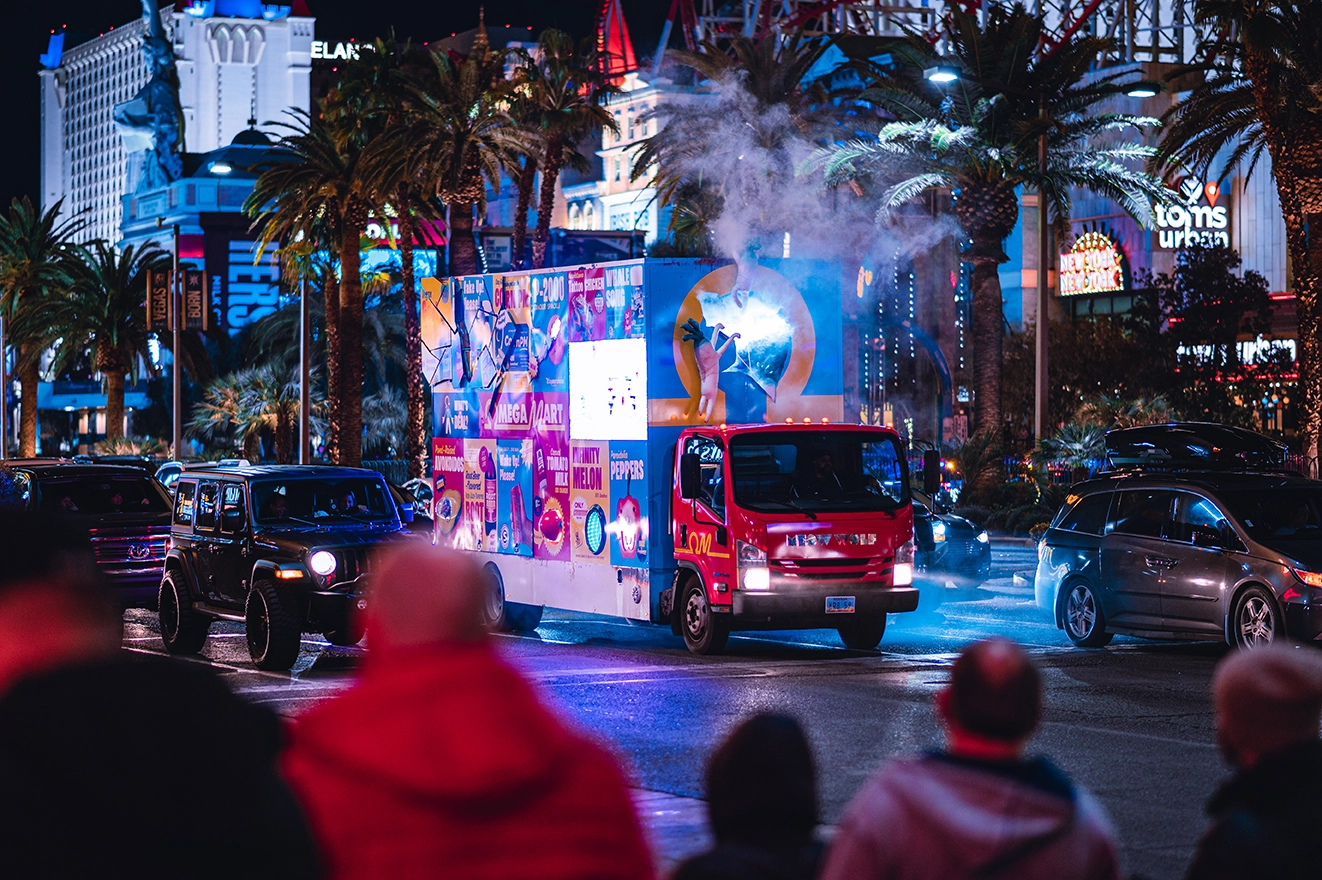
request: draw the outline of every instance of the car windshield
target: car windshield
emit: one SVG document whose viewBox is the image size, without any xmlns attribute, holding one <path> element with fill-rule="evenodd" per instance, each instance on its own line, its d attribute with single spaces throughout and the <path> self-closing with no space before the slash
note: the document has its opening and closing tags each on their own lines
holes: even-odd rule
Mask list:
<svg viewBox="0 0 1322 880">
<path fill-rule="evenodd" d="M 38 509 L 40 513 L 53 515 L 78 514 L 103 516 L 121 514 L 152 513 L 167 513 L 172 509 L 169 497 L 153 479 L 147 476 L 86 474 L 38 480 Z"/>
<path fill-rule="evenodd" d="M 256 522 L 268 526 L 324 525 L 333 522 L 383 522 L 394 517 L 394 507 L 383 481 L 370 477 L 349 477 L 342 479 L 278 479 L 255 481 L 252 485 L 252 495 Z"/>
<path fill-rule="evenodd" d="M 762 432 L 734 437 L 729 444 L 734 502 L 744 508 L 766 512 L 800 510 L 816 512 L 862 512 L 895 509 L 909 502 L 905 461 L 896 439 L 880 432 L 860 431 L 800 431 Z"/>
<path fill-rule="evenodd" d="M 1257 491 L 1227 492 L 1220 495 L 1254 540 L 1269 546 L 1279 542 L 1290 542 L 1302 540 L 1316 541 L 1322 538 L 1322 490 L 1306 487 L 1296 487 Z"/>
</svg>

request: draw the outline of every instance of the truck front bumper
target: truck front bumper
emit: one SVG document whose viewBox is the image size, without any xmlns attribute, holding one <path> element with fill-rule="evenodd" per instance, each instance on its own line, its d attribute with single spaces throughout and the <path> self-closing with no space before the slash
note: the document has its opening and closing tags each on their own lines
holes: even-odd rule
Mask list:
<svg viewBox="0 0 1322 880">
<path fill-rule="evenodd" d="M 766 591 L 735 590 L 732 599 L 733 625 L 737 628 L 799 629 L 816 628 L 835 628 L 860 618 L 916 610 L 918 603 L 918 589 L 912 586 L 894 587 L 875 585 L 857 581 L 815 583 L 810 587 L 779 587 Z M 853 613 L 826 613 L 827 597 L 854 597 L 855 604 Z"/>
</svg>

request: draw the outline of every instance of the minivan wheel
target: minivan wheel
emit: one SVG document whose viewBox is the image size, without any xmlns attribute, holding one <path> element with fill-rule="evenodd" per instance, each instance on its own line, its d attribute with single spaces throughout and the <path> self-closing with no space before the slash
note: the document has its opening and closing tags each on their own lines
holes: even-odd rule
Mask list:
<svg viewBox="0 0 1322 880">
<path fill-rule="evenodd" d="M 1264 646 L 1273 642 L 1279 632 L 1280 622 L 1276 607 L 1270 595 L 1260 587 L 1253 586 L 1244 590 L 1236 599 L 1232 620 L 1232 629 L 1233 647 L 1252 648 Z"/>
<path fill-rule="evenodd" d="M 164 574 L 158 595 L 157 607 L 160 633 L 167 651 L 172 654 L 187 655 L 199 653 L 205 642 L 211 623 L 211 619 L 194 611 L 189 597 L 182 585 L 183 577 L 178 571 L 170 570 Z"/>
<path fill-rule="evenodd" d="M 245 625 L 246 639 L 251 658 L 259 669 L 271 671 L 285 671 L 290 669 L 297 660 L 301 642 L 301 621 L 270 580 L 257 580 L 248 595 L 245 610 Z"/>
<path fill-rule="evenodd" d="M 727 642 L 730 630 L 729 624 L 722 615 L 713 613 L 704 587 L 699 577 L 690 577 L 686 585 L 680 607 L 682 636 L 689 651 L 697 655 L 711 655 L 721 653 Z"/>
<path fill-rule="evenodd" d="M 1113 634 L 1105 632 L 1105 618 L 1096 595 L 1086 583 L 1078 582 L 1068 585 L 1063 608 L 1063 618 L 1066 634 L 1077 647 L 1103 647 L 1111 642 Z"/>
</svg>

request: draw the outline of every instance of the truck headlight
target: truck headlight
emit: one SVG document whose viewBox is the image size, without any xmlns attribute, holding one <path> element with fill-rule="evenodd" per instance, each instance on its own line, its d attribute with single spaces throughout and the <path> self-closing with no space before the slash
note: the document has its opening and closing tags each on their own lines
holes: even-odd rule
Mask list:
<svg viewBox="0 0 1322 880">
<path fill-rule="evenodd" d="M 896 549 L 893 570 L 893 586 L 908 586 L 913 583 L 914 541 L 911 539 Z"/>
<path fill-rule="evenodd" d="M 337 564 L 335 556 L 331 552 L 324 550 L 320 550 L 313 553 L 309 558 L 309 566 L 314 573 L 323 577 L 330 575 L 336 570 Z"/>
<path fill-rule="evenodd" d="M 736 540 L 736 557 L 741 583 L 745 590 L 768 590 L 770 586 L 770 577 L 767 565 L 767 555 L 764 549 L 753 544 L 740 540 Z"/>
</svg>

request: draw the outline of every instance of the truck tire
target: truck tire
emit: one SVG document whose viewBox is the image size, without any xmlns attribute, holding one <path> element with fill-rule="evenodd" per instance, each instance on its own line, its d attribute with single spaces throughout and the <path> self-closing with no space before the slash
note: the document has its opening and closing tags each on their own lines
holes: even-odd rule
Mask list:
<svg viewBox="0 0 1322 880">
<path fill-rule="evenodd" d="M 544 607 L 539 605 L 530 605 L 518 603 L 506 602 L 506 618 L 509 629 L 515 632 L 532 632 L 536 630 L 540 623 L 543 613 Z"/>
<path fill-rule="evenodd" d="M 887 620 L 885 614 L 875 617 L 867 617 L 859 619 L 837 629 L 839 636 L 845 647 L 854 650 L 875 650 L 881 642 L 885 632 Z"/>
<path fill-rule="evenodd" d="M 212 620 L 192 609 L 191 598 L 185 586 L 184 575 L 176 569 L 165 571 L 158 594 L 157 605 L 159 628 L 162 639 L 168 652 L 177 655 L 189 655 L 198 653 L 205 643 Z"/>
<path fill-rule="evenodd" d="M 271 671 L 285 671 L 290 669 L 297 660 L 301 642 L 301 620 L 270 580 L 256 580 L 248 595 L 245 610 L 245 623 L 246 639 L 251 658 L 259 669 Z"/>
<path fill-rule="evenodd" d="M 697 655 L 713 655 L 721 653 L 726 645 L 730 630 L 729 621 L 722 615 L 713 613 L 704 587 L 699 577 L 693 576 L 688 579 L 682 593 L 682 601 L 679 609 L 682 635 L 689 651 Z"/>
<path fill-rule="evenodd" d="M 492 632 L 508 632 L 511 628 L 509 605 L 506 601 L 503 580 L 498 568 L 489 561 L 482 569 L 486 582 L 487 588 L 482 605 L 482 616 L 487 629 Z"/>
</svg>

